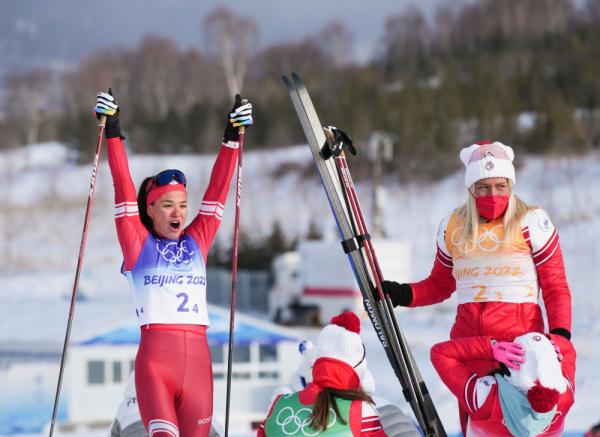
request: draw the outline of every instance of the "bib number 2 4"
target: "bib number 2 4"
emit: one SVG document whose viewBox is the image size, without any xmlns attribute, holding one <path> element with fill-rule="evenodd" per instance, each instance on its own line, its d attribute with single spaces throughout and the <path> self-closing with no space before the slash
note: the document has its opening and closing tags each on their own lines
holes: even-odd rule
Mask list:
<svg viewBox="0 0 600 437">
<path fill-rule="evenodd" d="M 177 299 L 181 299 L 181 301 L 177 309 L 177 312 L 190 312 L 190 307 L 189 309 L 188 303 L 189 297 L 187 293 L 183 292 L 176 294 Z M 194 304 L 191 309 L 191 311 L 196 313 L 197 314 L 199 312 L 198 305 Z"/>
</svg>

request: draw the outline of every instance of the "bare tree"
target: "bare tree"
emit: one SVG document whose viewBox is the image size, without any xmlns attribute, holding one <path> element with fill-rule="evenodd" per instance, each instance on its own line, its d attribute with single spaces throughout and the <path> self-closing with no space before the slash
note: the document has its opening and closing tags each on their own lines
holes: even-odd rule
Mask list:
<svg viewBox="0 0 600 437">
<path fill-rule="evenodd" d="M 179 72 L 180 54 L 178 49 L 174 42 L 169 39 L 158 36 L 149 36 L 144 39 L 136 53 L 132 72 L 135 79 L 131 84 L 134 101 L 141 106 L 144 110 L 152 112 L 159 119 L 165 118 L 171 109 L 176 107 L 177 90 L 183 86 L 177 80 Z"/>
<path fill-rule="evenodd" d="M 206 80 L 209 66 L 205 63 L 201 54 L 197 50 L 193 49 L 180 55 L 180 67 L 178 73 L 176 82 L 178 82 L 179 86 L 176 93 L 176 99 L 178 103 L 176 107 L 176 112 L 182 115 L 188 112 L 196 104 L 207 98 L 209 94 L 206 84 Z"/>
<path fill-rule="evenodd" d="M 224 72 L 227 88 L 230 96 L 240 92 L 242 88 L 247 68 L 247 62 L 252 50 L 256 47 L 258 39 L 258 29 L 256 24 L 253 20 L 235 15 L 229 10 L 223 7 L 217 7 L 204 18 L 204 29 L 207 48 L 208 52 L 218 60 Z"/>
<path fill-rule="evenodd" d="M 19 74 L 13 74 L 8 77 L 6 82 L 7 86 L 6 99 L 4 105 L 8 114 L 8 118 L 13 119 L 18 128 L 20 137 L 24 144 L 32 144 L 37 142 L 39 138 L 40 132 L 49 103 L 49 99 L 52 86 L 53 72 L 48 69 L 36 69 L 25 73 Z"/>
<path fill-rule="evenodd" d="M 439 49 L 447 51 L 456 44 L 457 34 L 459 32 L 456 24 L 459 14 L 462 9 L 457 7 L 455 3 L 450 4 L 446 3 L 440 3 L 436 8 L 434 17 L 436 37 L 436 44 Z"/>
<path fill-rule="evenodd" d="M 400 64 L 404 68 L 413 69 L 417 58 L 421 55 L 427 52 L 429 46 L 430 30 L 426 19 L 422 12 L 418 7 L 411 5 L 400 15 L 388 17 L 385 24 L 385 30 L 381 42 L 381 51 L 380 55 L 387 68 L 393 70 Z"/>
<path fill-rule="evenodd" d="M 128 62 L 131 57 L 131 52 L 112 49 L 100 50 L 92 56 L 84 60 L 75 71 L 66 74 L 63 81 L 65 110 L 68 116 L 73 117 L 83 114 L 89 115 L 90 111 L 94 104 L 95 93 L 112 87 L 120 100 L 128 100 L 130 90 L 131 74 Z"/>
<path fill-rule="evenodd" d="M 280 95 L 280 87 L 279 78 L 282 72 L 296 71 L 300 74 L 317 73 L 327 61 L 326 54 L 314 38 L 309 37 L 299 42 L 287 42 L 267 47 L 259 53 L 254 59 L 250 73 L 251 77 L 259 79 L 262 77 L 267 78 L 276 77 L 276 93 Z"/>
<path fill-rule="evenodd" d="M 506 39 L 518 39 L 522 41 L 529 41 L 549 33 L 558 33 L 566 31 L 573 16 L 574 9 L 572 0 L 488 0 L 469 4 L 462 10 L 460 19 L 457 27 L 464 30 L 461 36 L 462 42 L 470 45 L 491 40 L 500 37 Z"/>
<path fill-rule="evenodd" d="M 583 13 L 584 19 L 592 23 L 600 23 L 600 0 L 587 0 L 583 8 Z"/>
<path fill-rule="evenodd" d="M 327 54 L 330 62 L 336 67 L 341 67 L 348 64 L 352 61 L 354 56 L 353 49 L 353 36 L 351 31 L 339 20 L 332 20 L 324 26 L 319 34 L 317 39 L 323 52 Z"/>
</svg>

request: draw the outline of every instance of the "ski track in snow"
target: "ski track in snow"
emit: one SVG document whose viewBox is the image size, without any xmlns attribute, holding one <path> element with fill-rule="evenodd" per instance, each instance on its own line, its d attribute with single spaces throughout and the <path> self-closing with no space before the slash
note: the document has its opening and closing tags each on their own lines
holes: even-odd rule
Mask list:
<svg viewBox="0 0 600 437">
<path fill-rule="evenodd" d="M 67 151 L 60 144 L 50 143 L 0 153 L 0 231 L 2 235 L 0 250 L 4 263 L 0 270 L 0 342 L 63 342 L 65 323 L 49 326 L 44 315 L 54 311 L 68 315 L 68 301 L 63 298 L 70 296 L 91 172 L 91 165 L 78 166 L 69 161 Z M 600 379 L 596 377 L 600 354 L 598 346 L 600 302 L 595 296 L 600 285 L 600 218 L 600 197 L 597 192 L 600 169 L 600 154 L 591 154 L 582 157 L 554 158 L 526 157 L 518 170 L 516 191 L 522 198 L 547 210 L 559 231 L 573 300 L 573 340 L 578 353 L 576 402 L 568 416 L 566 430 L 581 431 L 600 420 Z M 290 238 L 305 234 L 311 218 L 317 221 L 328 238 L 338 238 L 329 207 L 316 173 L 307 179 L 302 177 L 303 169 L 313 165 L 308 146 L 298 146 L 264 152 L 245 152 L 241 226 L 259 235 L 267 235 L 276 219 Z M 112 184 L 106 161 L 101 161 L 80 289 L 90 299 L 78 305 L 74 327 L 74 338 L 82 337 L 104 325 L 108 325 L 131 317 L 132 299 L 125 279 L 119 272 L 121 258 L 113 223 Z M 391 176 L 387 179 L 384 224 L 389 237 L 408 240 L 412 247 L 413 280 L 428 275 L 433 261 L 436 231 L 441 218 L 466 199 L 461 171 L 437 183 L 398 185 Z M 452 298 L 438 306 L 396 311 L 445 426 L 451 433 L 459 430 L 455 399 L 438 379 L 429 361 L 429 347 L 447 338 L 455 314 L 456 302 Z M 166 166 L 182 169 L 189 178 L 190 216 L 198 209 L 215 156 L 161 156 L 137 155 L 132 157 L 130 167 L 136 184 L 146 175 L 155 173 Z M 363 323 L 368 362 L 378 384 L 376 395 L 393 401 L 410 411 L 402 396 L 396 379 L 370 325 Z M 222 225 L 217 237 L 224 246 L 229 246 L 233 224 L 233 183 Z M 357 187 L 368 222 L 370 207 L 370 185 L 357 180 Z M 283 165 L 290 170 L 276 180 L 271 174 Z M 27 329 L 15 330 L 15 314 Z"/>
</svg>

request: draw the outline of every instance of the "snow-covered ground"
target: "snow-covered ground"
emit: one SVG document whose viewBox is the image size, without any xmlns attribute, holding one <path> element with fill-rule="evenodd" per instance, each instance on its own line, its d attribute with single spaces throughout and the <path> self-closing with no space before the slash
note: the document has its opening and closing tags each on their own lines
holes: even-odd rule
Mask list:
<svg viewBox="0 0 600 437">
<path fill-rule="evenodd" d="M 17 344 L 34 346 L 36 342 L 57 346 L 62 342 L 69 302 L 63 298 L 70 295 L 81 235 L 82 222 L 92 165 L 79 166 L 72 163 L 63 147 L 52 143 L 0 154 L 0 253 L 3 259 L 0 268 L 0 345 Z M 600 218 L 600 197 L 597 193 L 600 176 L 600 154 L 590 154 L 582 157 L 558 158 L 524 158 L 517 173 L 517 193 L 527 201 L 543 207 L 548 211 L 559 231 L 573 298 L 573 340 L 578 352 L 577 389 L 576 402 L 567 419 L 567 430 L 581 431 L 600 420 L 600 380 L 597 376 L 600 353 L 597 347 L 600 334 L 600 299 L 596 298 L 600 282 Z M 306 179 L 306 167 L 312 165 L 308 146 L 298 146 L 266 152 L 246 152 L 245 159 L 241 225 L 256 234 L 267 235 L 274 220 L 278 219 L 289 238 L 305 234 L 311 219 L 316 220 L 331 239 L 336 237 L 330 210 L 316 174 Z M 113 223 L 112 186 L 107 164 L 104 160 L 100 167 L 80 289 L 89 298 L 77 308 L 73 337 L 84 336 L 101 324 L 107 325 L 131 317 L 131 300 L 125 279 L 119 273 L 121 258 Z M 444 215 L 464 200 L 463 173 L 459 172 L 437 183 L 399 185 L 391 174 L 386 185 L 385 228 L 389 236 L 409 241 L 412 247 L 413 279 L 425 277 L 432 265 L 437 225 Z M 455 313 L 456 302 L 452 299 L 437 306 L 396 312 L 448 431 L 455 432 L 459 429 L 454 399 L 437 378 L 429 362 L 428 351 L 432 344 L 446 339 Z M 144 176 L 166 167 L 182 169 L 188 177 L 192 211 L 198 208 L 203 190 L 207 183 L 214 156 L 139 156 L 131 158 L 132 179 L 138 184 Z M 364 325 L 369 364 L 378 382 L 377 395 L 407 407 L 391 369 L 369 325 Z M 218 237 L 224 246 L 229 244 L 233 223 L 232 204 L 229 200 Z M 370 185 L 358 182 L 358 189 L 365 213 L 370 211 Z M 286 168 L 282 176 L 274 178 L 274 171 Z"/>
</svg>

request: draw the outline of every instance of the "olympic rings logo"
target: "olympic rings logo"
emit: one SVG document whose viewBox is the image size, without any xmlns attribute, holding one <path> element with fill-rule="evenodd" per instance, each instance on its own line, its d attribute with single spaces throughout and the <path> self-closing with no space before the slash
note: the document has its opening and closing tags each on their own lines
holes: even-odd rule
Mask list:
<svg viewBox="0 0 600 437">
<path fill-rule="evenodd" d="M 175 263 L 179 264 L 180 263 L 188 264 L 192 261 L 191 258 L 195 252 L 190 252 L 184 239 L 179 242 L 170 242 L 165 244 L 158 240 L 156 246 L 157 251 L 166 262 Z"/>
<path fill-rule="evenodd" d="M 496 251 L 500 246 L 504 244 L 506 240 L 505 238 L 500 238 L 495 231 L 504 227 L 501 225 L 496 225 L 494 228 L 484 230 L 475 240 L 476 241 L 468 240 L 461 249 L 465 253 L 471 252 L 477 248 L 483 252 L 487 252 L 488 253 Z M 460 229 L 456 228 L 451 235 L 451 241 L 455 246 L 459 247 L 460 237 Z"/>
<path fill-rule="evenodd" d="M 296 435 L 300 431 L 304 436 L 311 437 L 319 435 L 321 431 L 315 431 L 310 426 L 310 420 L 312 412 L 310 408 L 301 408 L 300 410 L 296 411 L 290 407 L 284 407 L 277 415 L 276 420 L 276 424 L 280 427 L 282 432 L 286 435 Z M 329 420 L 327 426 L 329 428 L 335 425 L 337 421 L 337 417 L 333 409 L 329 407 Z"/>
</svg>

